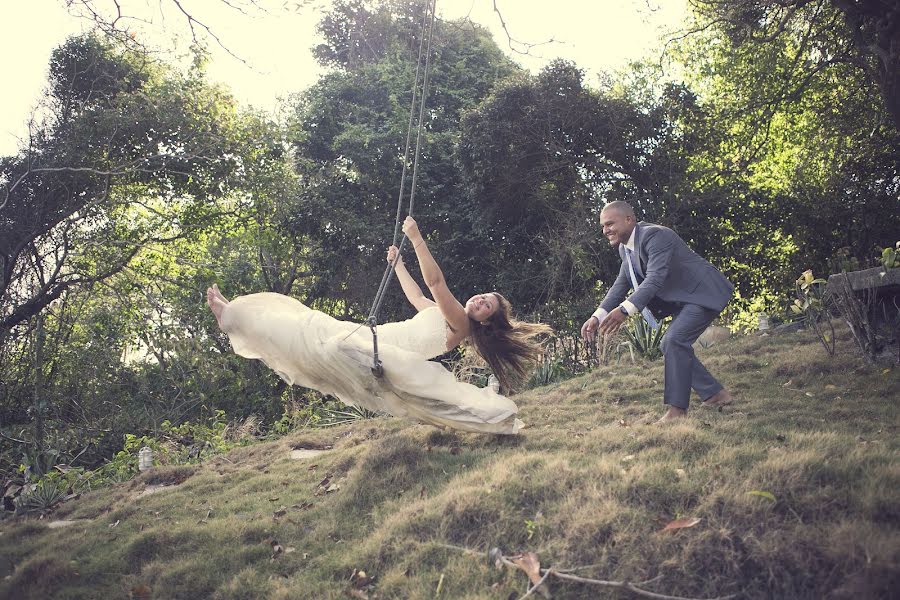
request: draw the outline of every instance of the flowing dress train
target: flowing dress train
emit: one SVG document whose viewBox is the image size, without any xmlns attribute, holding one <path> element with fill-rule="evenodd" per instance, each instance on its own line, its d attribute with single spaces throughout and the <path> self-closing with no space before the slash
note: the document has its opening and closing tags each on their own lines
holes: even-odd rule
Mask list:
<svg viewBox="0 0 900 600">
<path fill-rule="evenodd" d="M 518 409 L 514 402 L 488 388 L 481 388 L 459 381 L 439 363 L 427 360 L 445 352 L 448 327 L 439 309 L 435 306 L 425 309 L 409 320 L 381 325 L 377 327 L 379 356 L 384 369 L 384 377 L 378 378 L 372 374 L 373 348 L 371 332 L 367 326 L 335 319 L 290 297 L 273 293 L 259 293 L 235 298 L 225 307 L 221 316 L 221 324 L 238 356 L 261 360 L 289 384 L 312 388 L 324 394 L 333 395 L 345 403 L 423 422 L 465 431 L 515 435 L 523 425 L 516 417 Z"/>
</svg>

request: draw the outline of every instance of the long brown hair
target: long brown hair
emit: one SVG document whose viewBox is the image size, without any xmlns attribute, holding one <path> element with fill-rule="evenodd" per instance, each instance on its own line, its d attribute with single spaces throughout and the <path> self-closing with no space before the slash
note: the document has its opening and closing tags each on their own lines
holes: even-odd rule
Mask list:
<svg viewBox="0 0 900 600">
<path fill-rule="evenodd" d="M 543 349 L 536 339 L 539 335 L 552 333 L 552 329 L 546 324 L 517 321 L 511 317 L 512 309 L 508 300 L 497 292 L 492 292 L 498 301 L 497 311 L 483 324 L 470 318 L 470 331 L 469 338 L 479 355 L 486 361 L 499 381 L 504 391 L 513 391 L 527 376 L 532 366 L 540 360 Z"/>
</svg>

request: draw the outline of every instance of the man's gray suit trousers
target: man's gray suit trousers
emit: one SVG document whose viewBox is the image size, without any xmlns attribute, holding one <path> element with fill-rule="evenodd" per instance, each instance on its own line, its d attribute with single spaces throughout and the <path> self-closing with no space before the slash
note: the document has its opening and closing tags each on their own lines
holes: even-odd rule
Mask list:
<svg viewBox="0 0 900 600">
<path fill-rule="evenodd" d="M 663 337 L 661 345 L 664 356 L 665 387 L 664 392 L 664 400 L 665 404 L 684 409 L 688 408 L 691 389 L 695 390 L 703 401 L 707 399 L 723 389 L 722 385 L 714 378 L 695 355 L 692 345 L 717 316 L 720 312 L 694 304 L 684 304 L 673 315 L 673 319 Z"/>
</svg>

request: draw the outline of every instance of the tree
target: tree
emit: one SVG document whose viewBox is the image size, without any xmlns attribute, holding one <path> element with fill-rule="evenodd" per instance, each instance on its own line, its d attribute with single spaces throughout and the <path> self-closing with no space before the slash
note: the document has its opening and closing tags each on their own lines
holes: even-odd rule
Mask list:
<svg viewBox="0 0 900 600">
<path fill-rule="evenodd" d="M 780 89 L 770 89 L 770 101 L 777 103 L 802 93 L 815 74 L 834 65 L 846 64 L 861 71 L 870 84 L 875 85 L 880 91 L 885 109 L 891 115 L 895 129 L 900 129 L 900 5 L 889 0 L 690 0 L 696 10 L 712 21 L 699 27 L 721 26 L 734 44 L 766 45 L 788 38 L 797 42 L 804 60 L 796 63 L 793 77 Z"/>
<path fill-rule="evenodd" d="M 266 206 L 291 182 L 280 132 L 259 117 L 241 113 L 226 92 L 203 81 L 202 59 L 185 75 L 92 35 L 70 39 L 52 54 L 45 120 L 35 126 L 29 146 L 16 156 L 0 159 L 3 184 L 0 220 L 0 420 L 6 426 L 42 416 L 29 446 L 39 455 L 65 450 L 91 464 L 120 447 L 122 434 L 156 427 L 162 419 L 195 418 L 204 407 L 227 407 L 235 416 L 253 411 L 281 413 L 266 406 L 279 396 L 278 384 L 233 359 L 222 338 L 208 333 L 215 328 L 199 297 L 202 289 L 223 277 L 236 289 L 243 278 L 245 288 L 260 288 L 259 261 L 272 256 L 258 235 L 240 237 L 229 246 L 221 237 L 266 225 Z M 275 270 L 266 273 L 272 286 L 282 285 Z M 227 255 L 228 269 L 214 268 Z"/>
<path fill-rule="evenodd" d="M 699 110 L 692 94 L 682 87 L 669 86 L 656 96 L 611 80 L 600 90 L 586 86 L 583 72 L 571 63 L 556 61 L 535 76 L 523 75 L 500 85 L 486 100 L 464 116 L 460 155 L 472 200 L 480 208 L 471 225 L 485 241 L 488 261 L 497 268 L 500 287 L 521 300 L 528 309 L 544 313 L 548 301 L 562 323 L 570 316 L 589 314 L 599 300 L 597 281 L 610 281 L 618 271 L 619 258 L 606 247 L 596 220 L 605 201 L 629 200 L 645 218 L 670 224 L 682 223 L 688 194 L 687 167 L 689 154 L 697 144 L 698 128 L 689 126 Z"/>
<path fill-rule="evenodd" d="M 284 224 L 290 235 L 305 237 L 313 249 L 310 269 L 317 274 L 300 293 L 308 303 L 327 302 L 327 307 L 347 317 L 367 314 L 384 267 L 385 249 L 392 239 L 413 82 L 419 45 L 417 35 L 423 19 L 421 2 L 339 3 L 323 23 L 324 44 L 315 50 L 321 61 L 336 67 L 300 98 L 292 131 L 300 188 L 293 217 Z M 438 21 L 435 26 L 435 40 L 414 212 L 425 232 L 429 232 L 449 281 L 458 294 L 470 293 L 486 285 L 485 267 L 470 268 L 481 246 L 466 225 L 472 208 L 455 157 L 461 114 L 487 95 L 496 82 L 517 70 L 482 29 Z M 390 294 L 383 316 L 400 315 L 402 302 Z"/>
<path fill-rule="evenodd" d="M 163 244 L 210 224 L 213 214 L 219 211 L 215 200 L 224 198 L 257 162 L 278 151 L 248 137 L 249 130 L 235 112 L 232 100 L 222 91 L 205 85 L 198 73 L 180 79 L 137 55 L 121 51 L 93 36 L 73 38 L 52 54 L 48 100 L 49 117 L 43 126 L 33 131 L 29 147 L 21 155 L 0 160 L 0 179 L 5 182 L 1 203 L 0 238 L 0 335 L 32 317 L 72 287 L 99 282 L 122 270 L 143 246 Z"/>
<path fill-rule="evenodd" d="M 677 48 L 677 59 L 688 67 L 689 85 L 696 89 L 722 134 L 711 139 L 692 160 L 692 170 L 706 174 L 697 180 L 701 189 L 718 186 L 723 182 L 741 183 L 738 197 L 755 198 L 747 205 L 757 214 L 771 212 L 759 233 L 778 231 L 785 251 L 793 255 L 791 267 L 796 273 L 810 267 L 822 271 L 838 247 L 846 247 L 863 262 L 897 224 L 896 209 L 900 138 L 884 97 L 863 65 L 845 34 L 844 15 L 829 2 L 789 2 L 779 9 L 772 3 L 761 3 L 753 13 L 745 2 L 720 2 L 704 30 Z M 797 276 L 784 273 L 784 286 Z M 758 17 L 752 26 L 746 22 L 751 13 Z M 890 20 L 892 11 L 885 11 L 884 18 Z"/>
</svg>

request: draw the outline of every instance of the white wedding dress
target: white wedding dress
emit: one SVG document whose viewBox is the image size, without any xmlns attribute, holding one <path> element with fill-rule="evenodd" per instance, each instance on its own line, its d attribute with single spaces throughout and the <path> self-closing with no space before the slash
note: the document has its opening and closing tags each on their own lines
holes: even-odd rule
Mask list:
<svg viewBox="0 0 900 600">
<path fill-rule="evenodd" d="M 465 431 L 515 435 L 523 425 L 516 417 L 518 408 L 513 401 L 486 388 L 481 388 L 459 381 L 440 364 L 427 359 L 445 353 L 448 327 L 439 309 L 431 306 L 407 321 L 377 326 L 379 356 L 385 375 L 379 379 L 372 374 L 373 348 L 371 329 L 364 325 L 337 320 L 290 297 L 273 293 L 259 293 L 235 298 L 225 307 L 221 316 L 221 327 L 228 335 L 237 355 L 261 360 L 288 383 L 315 389 L 324 394 L 333 395 L 345 403 L 418 421 Z"/>
</svg>

